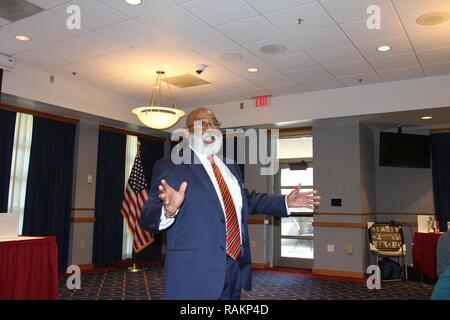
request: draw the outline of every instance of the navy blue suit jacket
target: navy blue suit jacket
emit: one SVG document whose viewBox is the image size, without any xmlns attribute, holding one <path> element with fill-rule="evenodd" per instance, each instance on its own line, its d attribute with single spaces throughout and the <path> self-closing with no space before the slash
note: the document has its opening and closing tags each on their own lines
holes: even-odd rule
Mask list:
<svg viewBox="0 0 450 320">
<path fill-rule="evenodd" d="M 178 190 L 183 180 L 188 183 L 184 201 L 173 223 L 167 230 L 167 241 L 165 263 L 165 293 L 167 299 L 218 299 L 224 287 L 226 266 L 226 232 L 224 214 L 220 201 L 209 176 L 199 159 L 195 156 L 198 164 L 174 164 L 169 157 L 158 160 L 154 165 L 148 201 L 144 205 L 140 220 L 143 227 L 151 232 L 158 232 L 162 206 L 158 189 L 161 179 L 165 179 L 169 185 Z M 241 273 L 241 287 L 246 290 L 251 290 L 251 261 L 247 221 L 249 214 L 265 214 L 279 216 L 287 216 L 285 201 L 285 197 L 261 193 L 249 192 L 244 188 L 242 176 L 237 165 L 226 165 L 235 176 L 241 187 L 243 204 L 242 213 L 242 249 L 241 256 L 238 261 Z"/>
</svg>

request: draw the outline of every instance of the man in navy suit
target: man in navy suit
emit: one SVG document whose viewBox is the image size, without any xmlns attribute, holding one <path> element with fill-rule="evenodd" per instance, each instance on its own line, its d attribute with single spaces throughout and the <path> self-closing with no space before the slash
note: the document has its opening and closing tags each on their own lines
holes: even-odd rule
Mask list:
<svg viewBox="0 0 450 320">
<path fill-rule="evenodd" d="M 241 289 L 251 290 L 251 261 L 247 221 L 249 214 L 257 213 L 283 217 L 288 216 L 289 208 L 313 208 L 319 205 L 320 196 L 316 195 L 318 191 L 300 192 L 300 185 L 287 196 L 279 196 L 261 193 L 248 192 L 243 185 L 243 178 L 236 164 L 225 164 L 216 154 L 220 151 L 222 144 L 222 135 L 219 129 L 220 125 L 211 109 L 199 108 L 191 112 L 186 119 L 186 134 L 189 140 L 190 161 L 175 165 L 170 158 L 164 158 L 157 161 L 154 166 L 148 201 L 144 205 L 141 216 L 141 223 L 144 228 L 152 232 L 167 231 L 167 242 L 165 264 L 165 293 L 167 299 L 241 299 Z"/>
</svg>

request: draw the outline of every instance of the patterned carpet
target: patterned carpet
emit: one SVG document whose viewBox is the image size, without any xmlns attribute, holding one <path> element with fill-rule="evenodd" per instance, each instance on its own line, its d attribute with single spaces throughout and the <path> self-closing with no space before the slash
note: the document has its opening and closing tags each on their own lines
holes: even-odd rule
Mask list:
<svg viewBox="0 0 450 320">
<path fill-rule="evenodd" d="M 394 299 L 409 300 L 429 300 L 434 285 L 411 281 L 383 282 L 381 290 L 368 290 L 364 282 L 352 280 L 339 280 L 305 274 L 264 271 L 254 271 L 253 292 L 243 292 L 242 300 L 390 300 Z M 131 273 L 125 268 L 86 273 L 82 275 L 81 290 L 69 290 L 66 286 L 66 278 L 60 278 L 60 299 L 65 300 L 159 300 L 164 299 L 163 280 L 164 272 L 162 264 L 157 263 L 141 267 L 141 272 Z"/>
</svg>

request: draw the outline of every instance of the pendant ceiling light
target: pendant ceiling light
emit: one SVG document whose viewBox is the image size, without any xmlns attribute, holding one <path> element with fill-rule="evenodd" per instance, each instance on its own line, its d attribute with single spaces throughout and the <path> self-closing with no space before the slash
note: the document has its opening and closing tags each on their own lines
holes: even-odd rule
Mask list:
<svg viewBox="0 0 450 320">
<path fill-rule="evenodd" d="M 136 115 L 141 122 L 148 127 L 155 129 L 166 129 L 171 127 L 177 123 L 185 114 L 185 112 L 177 108 L 175 99 L 166 80 L 165 71 L 157 71 L 157 75 L 155 85 L 152 90 L 147 106 L 133 108 L 132 113 Z M 160 106 L 161 102 L 161 83 L 164 77 L 171 99 L 172 106 L 168 107 L 164 107 Z"/>
</svg>

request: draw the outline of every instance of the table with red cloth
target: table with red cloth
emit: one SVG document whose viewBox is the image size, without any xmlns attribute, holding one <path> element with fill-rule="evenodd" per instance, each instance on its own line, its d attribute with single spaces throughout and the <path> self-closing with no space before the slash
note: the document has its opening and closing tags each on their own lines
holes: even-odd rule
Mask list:
<svg viewBox="0 0 450 320">
<path fill-rule="evenodd" d="M 43 300 L 58 299 L 58 253 L 56 237 L 18 237 L 9 239 L 0 239 L 0 300 Z"/>
<path fill-rule="evenodd" d="M 437 242 L 442 233 L 426 233 L 416 232 L 414 236 L 413 244 L 414 243 L 412 252 L 413 256 L 413 262 L 414 270 L 419 273 L 425 275 L 430 279 L 435 280 L 439 277 L 437 275 L 436 260 L 436 254 Z"/>
</svg>

